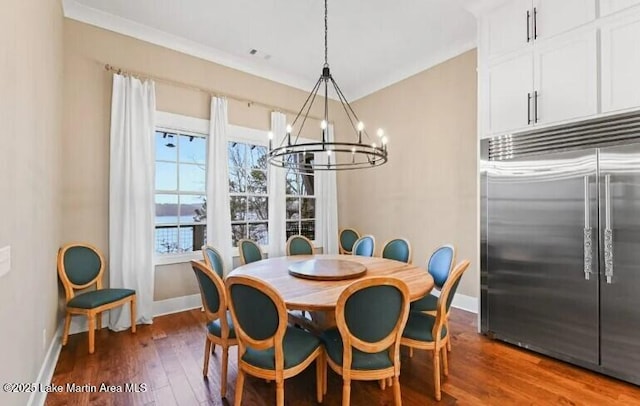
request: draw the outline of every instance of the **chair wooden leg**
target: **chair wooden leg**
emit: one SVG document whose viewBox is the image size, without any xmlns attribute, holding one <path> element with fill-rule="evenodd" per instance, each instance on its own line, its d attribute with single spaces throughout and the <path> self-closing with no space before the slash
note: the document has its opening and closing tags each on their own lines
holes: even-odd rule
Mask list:
<svg viewBox="0 0 640 406">
<path fill-rule="evenodd" d="M 94 353 L 95 345 L 95 314 L 91 313 L 87 315 L 88 319 L 88 323 L 89 345 L 89 353 L 92 354 Z"/>
<path fill-rule="evenodd" d="M 67 344 L 70 327 L 71 319 L 72 317 L 70 313 L 66 313 L 65 319 L 64 330 L 62 341 L 62 345 L 64 346 Z"/>
<path fill-rule="evenodd" d="M 205 342 L 204 359 L 203 372 L 203 376 L 206 377 L 208 376 L 208 371 L 210 352 L 210 348 L 212 344 L 208 337 L 205 337 Z"/>
<path fill-rule="evenodd" d="M 137 318 L 136 301 L 136 296 L 134 295 L 133 294 L 130 306 L 131 316 L 131 331 L 132 333 L 136 333 L 136 322 Z"/>
<path fill-rule="evenodd" d="M 449 352 L 451 351 L 451 338 L 449 326 L 448 319 L 447 319 L 445 323 L 445 328 L 446 326 L 448 338 L 446 347 Z"/>
<path fill-rule="evenodd" d="M 245 378 L 244 373 L 239 367 L 238 369 L 236 385 L 235 390 L 235 397 L 234 406 L 241 406 L 242 402 L 242 395 L 244 383 Z"/>
<path fill-rule="evenodd" d="M 391 377 L 387 378 L 387 386 L 391 387 L 392 385 L 393 387 L 393 379 L 394 378 Z"/>
<path fill-rule="evenodd" d="M 349 406 L 350 404 L 350 388 L 351 390 L 350 384 L 350 380 L 344 379 L 343 380 L 343 389 L 342 406 Z"/>
<path fill-rule="evenodd" d="M 394 376 L 393 379 L 394 383 L 393 384 L 393 388 L 395 405 L 397 406 L 401 406 L 402 402 L 401 397 L 400 385 L 398 376 Z"/>
<path fill-rule="evenodd" d="M 434 384 L 435 396 L 436 400 L 441 400 L 440 376 L 440 351 L 436 348 L 435 350 L 434 348 L 433 361 Z"/>
<path fill-rule="evenodd" d="M 318 403 L 322 403 L 323 397 L 324 384 L 323 371 L 324 360 L 322 354 L 315 359 L 316 366 L 316 394 Z"/>
<path fill-rule="evenodd" d="M 382 378 L 384 379 L 380 379 L 378 382 L 381 390 L 385 390 L 386 386 L 386 378 Z"/>
<path fill-rule="evenodd" d="M 449 371 L 448 370 L 448 350 L 446 345 L 442 347 L 442 358 L 443 370 L 444 376 L 448 376 Z"/>
<path fill-rule="evenodd" d="M 413 347 L 409 347 L 409 357 L 412 358 L 413 356 Z"/>
<path fill-rule="evenodd" d="M 221 397 L 224 398 L 226 397 L 227 383 L 228 355 L 228 346 L 222 344 L 222 349 L 221 372 Z"/>
<path fill-rule="evenodd" d="M 279 406 L 284 406 L 284 380 L 276 380 L 276 405 Z"/>
<path fill-rule="evenodd" d="M 323 362 L 323 395 L 326 395 L 327 391 L 327 387 L 328 371 L 329 367 L 327 362 L 326 361 L 326 357 Z M 327 356 L 325 353 L 325 357 Z"/>
<path fill-rule="evenodd" d="M 96 320 L 97 320 L 96 324 L 96 328 L 98 331 L 102 329 L 102 313 L 98 313 L 97 315 L 96 313 Z"/>
</svg>

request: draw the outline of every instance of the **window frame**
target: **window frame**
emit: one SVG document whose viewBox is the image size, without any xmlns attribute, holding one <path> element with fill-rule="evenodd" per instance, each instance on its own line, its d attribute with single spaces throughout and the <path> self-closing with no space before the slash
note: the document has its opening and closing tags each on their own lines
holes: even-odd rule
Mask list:
<svg viewBox="0 0 640 406">
<path fill-rule="evenodd" d="M 285 171 L 285 201 L 290 198 L 297 198 L 299 203 L 298 210 L 300 217 L 296 220 L 288 220 L 285 211 L 285 231 L 286 229 L 287 223 L 294 222 L 298 222 L 298 229 L 301 230 L 303 221 L 313 221 L 314 225 L 314 239 L 310 241 L 313 243 L 314 248 L 318 248 L 318 234 L 319 232 L 317 227 L 318 223 L 318 197 L 317 192 L 318 188 L 317 179 L 318 171 L 312 170 L 314 195 L 306 195 L 302 194 L 296 195 L 288 194 L 286 190 L 287 174 Z M 314 218 L 302 218 L 302 198 L 313 199 L 314 203 Z M 312 140 L 300 138 L 300 142 L 310 143 L 315 141 Z M 313 159 L 316 159 L 315 155 Z"/>
</svg>

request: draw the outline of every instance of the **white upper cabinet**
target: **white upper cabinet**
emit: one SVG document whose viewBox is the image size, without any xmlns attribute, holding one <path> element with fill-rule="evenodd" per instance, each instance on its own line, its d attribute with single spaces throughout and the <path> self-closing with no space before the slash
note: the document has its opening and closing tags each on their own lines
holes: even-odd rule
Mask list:
<svg viewBox="0 0 640 406">
<path fill-rule="evenodd" d="M 596 0 L 534 0 L 533 5 L 534 23 L 533 30 L 535 39 L 545 39 L 568 31 L 572 29 L 594 20 L 596 16 Z"/>
<path fill-rule="evenodd" d="M 533 20 L 531 8 L 531 0 L 511 0 L 494 9 L 487 17 L 487 22 L 486 26 L 487 50 L 490 58 L 497 56 L 506 54 L 526 46 L 532 42 L 532 26 Z"/>
<path fill-rule="evenodd" d="M 609 19 L 601 25 L 601 78 L 602 108 L 603 112 L 607 112 L 640 106 L 640 10 L 633 13 L 627 14 L 614 19 Z"/>
<path fill-rule="evenodd" d="M 605 16 L 635 5 L 640 5 L 640 0 L 600 0 L 600 15 Z"/>
<path fill-rule="evenodd" d="M 594 115 L 597 113 L 597 59 L 596 32 L 592 29 L 583 29 L 562 36 L 553 41 L 547 41 L 536 46 L 534 54 L 534 124 L 545 124 Z"/>
<path fill-rule="evenodd" d="M 533 91 L 532 87 L 533 75 L 533 54 L 525 53 L 502 61 L 492 66 L 488 73 L 488 85 L 489 117 L 486 124 L 488 133 L 500 133 L 526 127 L 532 123 L 533 118 L 532 103 Z"/>
</svg>

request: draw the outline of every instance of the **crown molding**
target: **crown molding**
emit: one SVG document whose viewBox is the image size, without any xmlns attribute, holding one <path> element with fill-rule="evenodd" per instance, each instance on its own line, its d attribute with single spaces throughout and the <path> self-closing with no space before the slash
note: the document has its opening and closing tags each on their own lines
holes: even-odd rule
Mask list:
<svg viewBox="0 0 640 406">
<path fill-rule="evenodd" d="M 136 22 L 131 20 L 89 7 L 74 0 L 63 0 L 64 17 L 114 32 L 176 51 L 234 69 L 307 92 L 312 88 L 317 79 L 307 80 L 298 76 L 286 73 L 271 67 L 248 62 L 242 58 L 228 53 Z M 430 68 L 476 47 L 476 38 L 472 41 L 452 45 L 446 50 L 435 55 L 428 56 L 418 62 L 394 71 L 362 86 L 358 86 L 354 91 L 350 91 L 349 98 L 351 102 L 364 97 L 400 81 Z M 338 100 L 336 96 L 329 95 L 330 100 Z M 480 0 L 458 0 L 462 1 L 482 1 Z"/>
</svg>

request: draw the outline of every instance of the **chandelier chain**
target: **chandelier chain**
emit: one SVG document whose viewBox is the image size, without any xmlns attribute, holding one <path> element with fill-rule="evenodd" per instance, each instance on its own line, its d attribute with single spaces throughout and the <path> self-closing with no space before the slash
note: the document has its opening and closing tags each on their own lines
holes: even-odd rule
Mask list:
<svg viewBox="0 0 640 406">
<path fill-rule="evenodd" d="M 324 40 L 325 62 L 325 66 L 328 66 L 328 19 L 327 14 L 328 14 L 327 10 L 328 10 L 327 4 L 328 0 L 325 0 L 324 5 Z"/>
</svg>

